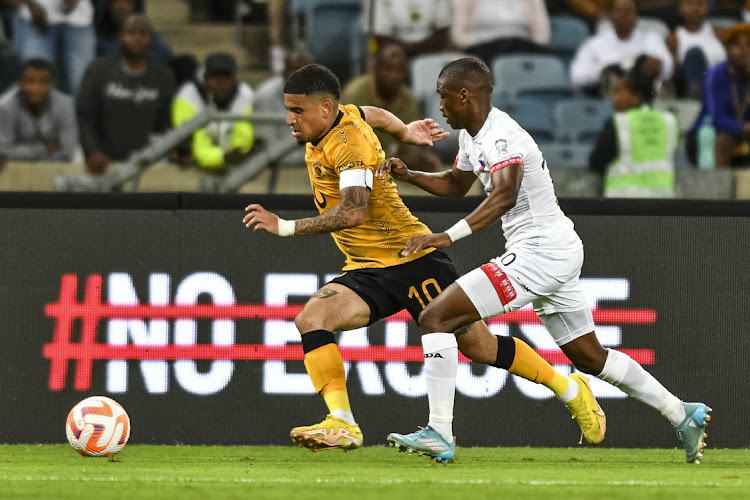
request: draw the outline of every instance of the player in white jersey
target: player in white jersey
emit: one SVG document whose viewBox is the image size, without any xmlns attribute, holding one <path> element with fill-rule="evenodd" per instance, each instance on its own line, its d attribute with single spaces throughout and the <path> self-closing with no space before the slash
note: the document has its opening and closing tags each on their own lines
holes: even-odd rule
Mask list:
<svg viewBox="0 0 750 500">
<path fill-rule="evenodd" d="M 463 58 L 448 64 L 442 71 L 437 82 L 441 110 L 451 126 L 460 131 L 459 151 L 452 170 L 440 173 L 411 172 L 399 159 L 392 158 L 379 167 L 377 175 L 390 174 L 393 178 L 411 183 L 433 194 L 444 196 L 464 196 L 478 176 L 488 196 L 473 212 L 444 232 L 410 238 L 402 254 L 408 255 L 429 247 L 442 248 L 489 226 L 500 218 L 507 243 L 503 254 L 460 278 L 427 306 L 420 316 L 419 324 L 424 333 L 452 332 L 472 322 L 510 312 L 530 303 L 558 346 L 581 372 L 593 375 L 617 387 L 630 396 L 660 411 L 674 426 L 685 448 L 687 462 L 701 463 L 710 408 L 701 403 L 685 403 L 672 394 L 639 364 L 622 352 L 603 348 L 595 336 L 592 312 L 578 281 L 583 260 L 583 246 L 570 221 L 559 207 L 545 160 L 530 135 L 505 113 L 491 105 L 493 83 L 490 71 L 484 63 L 474 58 Z M 420 452 L 423 430 L 408 435 L 390 434 L 388 440 L 397 446 Z M 571 394 L 559 394 L 558 398 L 565 401 Z"/>
</svg>

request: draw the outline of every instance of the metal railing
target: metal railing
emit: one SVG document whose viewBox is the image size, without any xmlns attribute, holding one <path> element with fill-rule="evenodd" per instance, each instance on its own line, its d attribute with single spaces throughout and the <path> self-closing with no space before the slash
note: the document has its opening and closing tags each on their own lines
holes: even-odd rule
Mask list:
<svg viewBox="0 0 750 500">
<path fill-rule="evenodd" d="M 229 121 L 248 120 L 256 124 L 281 125 L 285 123 L 285 116 L 272 113 L 257 113 L 250 115 L 224 112 L 206 108 L 193 118 L 176 129 L 152 137 L 148 145 L 132 153 L 126 162 L 102 175 L 62 176 L 55 177 L 54 190 L 64 192 L 111 192 L 121 188 L 124 184 L 133 181 L 135 191 L 142 173 L 176 147 L 191 137 L 194 131 L 214 121 Z M 299 146 L 295 138 L 289 135 L 282 138 L 275 137 L 267 141 L 267 147 L 262 151 L 252 155 L 241 164 L 232 168 L 222 176 L 204 177 L 201 181 L 201 191 L 207 192 L 226 193 L 234 192 L 243 184 L 252 179 L 269 166 L 282 159 Z"/>
</svg>

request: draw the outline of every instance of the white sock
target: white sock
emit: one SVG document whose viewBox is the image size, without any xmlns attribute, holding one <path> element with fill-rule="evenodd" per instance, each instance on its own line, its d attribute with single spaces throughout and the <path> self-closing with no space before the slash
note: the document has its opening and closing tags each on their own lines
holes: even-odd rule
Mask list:
<svg viewBox="0 0 750 500">
<path fill-rule="evenodd" d="M 579 389 L 578 383 L 574 380 L 568 377 L 568 383 L 569 381 L 568 387 L 565 392 L 556 397 L 565 404 L 571 401 L 578 395 Z"/>
<path fill-rule="evenodd" d="M 351 425 L 356 425 L 356 422 L 353 416 L 352 412 L 345 410 L 340 409 L 331 411 L 331 415 L 345 421 L 346 422 Z"/>
<path fill-rule="evenodd" d="M 684 419 L 686 415 L 682 401 L 671 393 L 658 381 L 639 364 L 625 354 L 619 351 L 608 349 L 608 355 L 602 372 L 597 377 L 617 387 L 633 398 L 657 410 L 671 422 L 673 426 L 679 425 Z"/>
<path fill-rule="evenodd" d="M 453 442 L 453 435 L 452 428 L 456 378 L 458 363 L 458 351 L 456 339 L 453 333 L 432 333 L 421 336 L 425 358 L 425 375 L 430 411 L 428 425 L 437 431 L 449 442 Z"/>
</svg>

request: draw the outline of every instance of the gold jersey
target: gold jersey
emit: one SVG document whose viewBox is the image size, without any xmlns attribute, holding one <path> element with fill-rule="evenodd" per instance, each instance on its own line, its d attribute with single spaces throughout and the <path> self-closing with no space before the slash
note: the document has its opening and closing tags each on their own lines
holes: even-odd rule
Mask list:
<svg viewBox="0 0 750 500">
<path fill-rule="evenodd" d="M 432 233 L 430 229 L 416 218 L 404 204 L 398 193 L 396 185 L 390 177 L 382 178 L 375 177 L 369 199 L 365 221 L 362 225 L 331 233 L 337 245 L 346 257 L 345 271 L 363 268 L 380 268 L 398 265 L 414 260 L 434 250 L 430 248 L 404 258 L 400 254 L 410 237 Z M 316 205 L 322 214 L 341 202 L 339 179 L 341 172 L 351 169 L 368 169 L 374 174 L 377 167 L 386 159 L 378 139 L 371 127 L 365 122 L 358 107 L 354 105 L 340 106 L 338 118 L 329 132 L 316 143 L 307 143 L 305 157 Z"/>
</svg>

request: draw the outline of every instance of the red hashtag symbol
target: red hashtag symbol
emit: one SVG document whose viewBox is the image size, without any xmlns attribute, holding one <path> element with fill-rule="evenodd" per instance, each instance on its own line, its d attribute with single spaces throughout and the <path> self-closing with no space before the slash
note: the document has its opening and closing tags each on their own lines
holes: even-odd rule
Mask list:
<svg viewBox="0 0 750 500">
<path fill-rule="evenodd" d="M 208 344 L 180 345 L 113 345 L 97 342 L 97 330 L 102 319 L 234 319 L 280 320 L 293 318 L 302 310 L 302 305 L 272 306 L 256 304 L 213 305 L 209 304 L 191 305 L 115 305 L 102 302 L 102 275 L 89 275 L 86 280 L 83 302 L 78 302 L 78 277 L 74 274 L 64 274 L 62 278 L 58 302 L 46 304 L 45 314 L 55 321 L 52 342 L 43 345 L 43 357 L 51 361 L 48 387 L 55 392 L 65 388 L 69 361 L 76 362 L 74 388 L 79 391 L 88 390 L 91 386 L 93 360 L 304 360 L 304 354 L 299 344 L 276 346 L 261 344 L 238 344 L 223 346 Z M 342 358 L 349 361 L 421 362 L 424 358 L 422 346 L 393 347 L 378 345 L 360 347 L 340 347 Z M 595 324 L 652 324 L 657 320 L 655 311 L 648 309 L 593 309 Z M 511 312 L 489 320 L 489 324 L 541 324 L 534 311 L 525 309 Z M 655 363 L 655 352 L 651 349 L 620 349 L 641 364 L 647 365 Z M 571 364 L 560 349 L 534 349 L 551 364 Z M 412 319 L 408 312 L 402 311 L 385 320 L 407 322 Z M 82 324 L 80 342 L 73 342 L 73 323 L 80 319 Z M 463 355 L 459 355 L 460 361 L 469 362 Z"/>
</svg>

